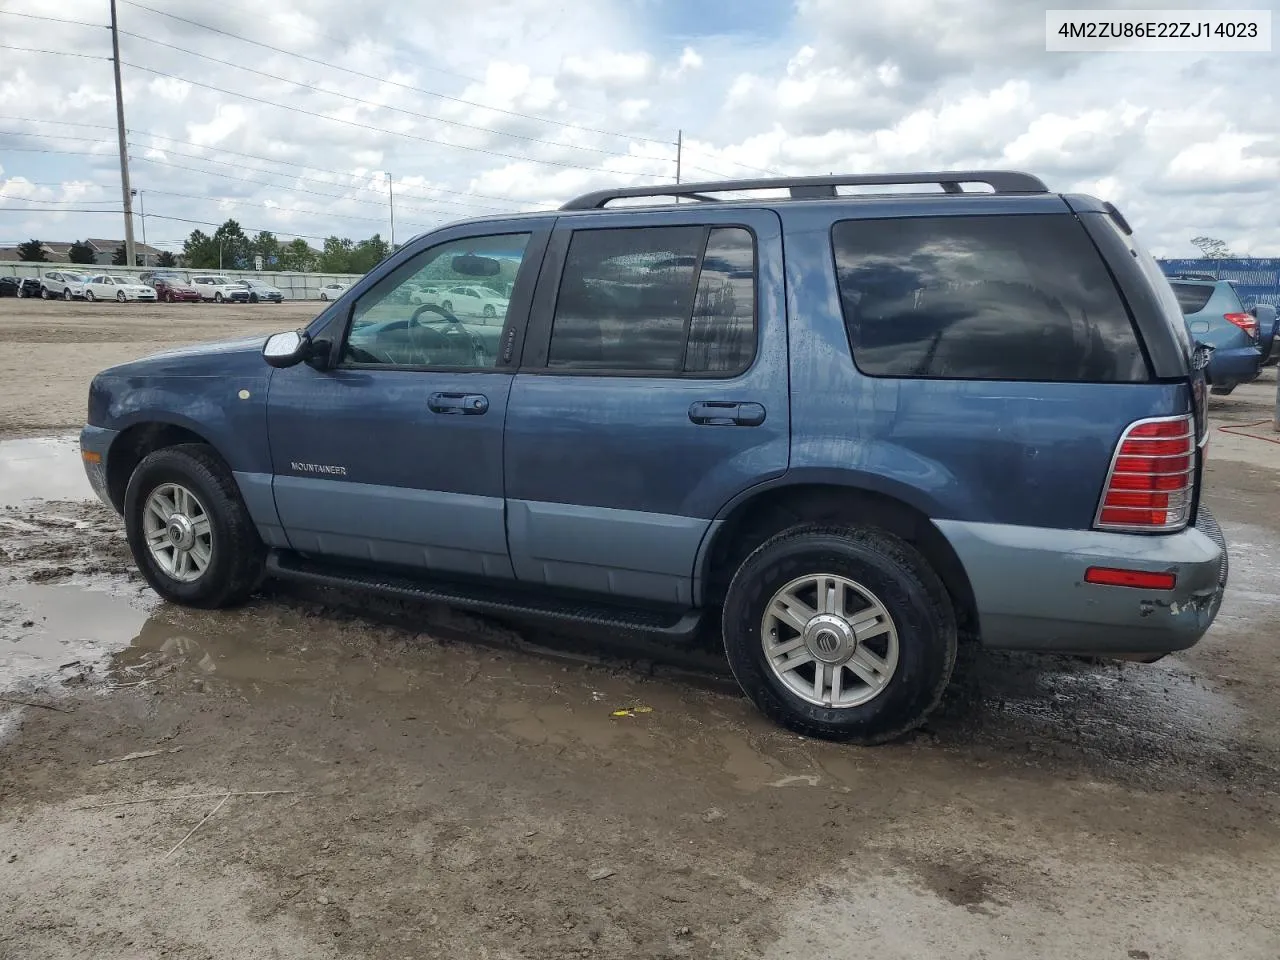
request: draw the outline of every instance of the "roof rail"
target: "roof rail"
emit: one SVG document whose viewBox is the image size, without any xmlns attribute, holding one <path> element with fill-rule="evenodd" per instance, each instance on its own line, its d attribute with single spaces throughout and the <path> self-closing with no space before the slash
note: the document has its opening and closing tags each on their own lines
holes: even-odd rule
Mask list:
<svg viewBox="0 0 1280 960">
<path fill-rule="evenodd" d="M 705 202 L 717 202 L 718 198 L 706 195 L 713 192 L 789 189 L 791 199 L 816 199 L 837 197 L 837 186 L 937 184 L 948 194 L 965 193 L 962 183 L 986 183 L 998 194 L 1049 193 L 1047 186 L 1036 176 L 1014 171 L 966 170 L 893 174 L 813 176 L 699 182 L 653 186 L 615 188 L 596 191 L 579 196 L 562 205 L 561 210 L 579 210 L 602 209 L 611 201 L 626 198 L 652 197 L 688 198 Z"/>
<path fill-rule="evenodd" d="M 1191 272 L 1176 272 L 1167 275 L 1167 279 L 1176 280 L 1203 281 L 1210 281 L 1215 282 L 1220 279 L 1214 274 Z"/>
</svg>

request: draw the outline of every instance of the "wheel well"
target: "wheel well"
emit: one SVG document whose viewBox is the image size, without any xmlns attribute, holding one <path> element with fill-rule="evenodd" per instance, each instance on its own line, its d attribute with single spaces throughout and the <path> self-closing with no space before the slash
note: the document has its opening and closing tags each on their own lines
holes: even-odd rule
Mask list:
<svg viewBox="0 0 1280 960">
<path fill-rule="evenodd" d="M 107 485 L 110 498 L 117 510 L 123 511 L 124 497 L 130 477 L 141 460 L 156 450 L 180 444 L 191 443 L 209 444 L 205 438 L 186 428 L 167 423 L 143 423 L 127 428 L 112 442 L 107 459 Z"/>
<path fill-rule="evenodd" d="M 880 528 L 912 544 L 929 562 L 949 592 L 961 630 L 977 630 L 976 602 L 964 567 L 948 541 L 923 511 L 890 496 L 856 488 L 819 484 L 808 484 L 771 489 L 735 507 L 716 533 L 704 566 L 704 602 L 709 606 L 721 603 L 734 572 L 752 551 L 775 534 L 787 528 L 805 522 L 839 523 Z"/>
</svg>

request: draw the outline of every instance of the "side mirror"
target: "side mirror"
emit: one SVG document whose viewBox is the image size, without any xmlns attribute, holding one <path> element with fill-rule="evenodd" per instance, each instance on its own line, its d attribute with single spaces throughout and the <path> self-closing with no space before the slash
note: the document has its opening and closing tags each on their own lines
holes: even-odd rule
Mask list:
<svg viewBox="0 0 1280 960">
<path fill-rule="evenodd" d="M 264 360 L 274 368 L 283 368 L 293 366 L 310 358 L 315 346 L 308 334 L 297 330 L 273 335 L 264 344 L 262 353 Z"/>
</svg>

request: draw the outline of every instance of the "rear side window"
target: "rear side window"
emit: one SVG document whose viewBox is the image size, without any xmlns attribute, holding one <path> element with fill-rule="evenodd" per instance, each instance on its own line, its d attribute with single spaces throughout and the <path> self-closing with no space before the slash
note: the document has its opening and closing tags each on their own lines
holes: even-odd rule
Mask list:
<svg viewBox="0 0 1280 960">
<path fill-rule="evenodd" d="M 855 362 L 861 371 L 872 376 L 1025 381 L 1140 382 L 1150 377 L 1131 319 L 1110 275 L 1081 225 L 1071 215 L 1049 215 L 936 217 L 843 221 L 833 226 L 833 246 L 843 312 Z"/>
<path fill-rule="evenodd" d="M 755 351 L 755 253 L 752 233 L 739 227 L 678 226 L 575 231 L 570 242 L 555 309 L 547 364 L 552 369 L 618 373 L 720 376 L 734 376 L 749 367 Z"/>
<path fill-rule="evenodd" d="M 1215 288 L 1208 285 L 1172 282 L 1172 286 L 1180 307 L 1184 315 L 1198 312 L 1203 309 L 1212 297 Z"/>
</svg>

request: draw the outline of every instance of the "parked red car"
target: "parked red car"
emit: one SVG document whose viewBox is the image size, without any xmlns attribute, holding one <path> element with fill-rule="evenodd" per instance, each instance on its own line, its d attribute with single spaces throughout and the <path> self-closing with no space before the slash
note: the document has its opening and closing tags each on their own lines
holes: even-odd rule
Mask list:
<svg viewBox="0 0 1280 960">
<path fill-rule="evenodd" d="M 158 300 L 169 303 L 185 301 L 192 302 L 201 302 L 202 298 L 200 292 L 190 285 L 179 274 L 159 274 L 143 275 L 143 281 L 155 289 Z"/>
</svg>

